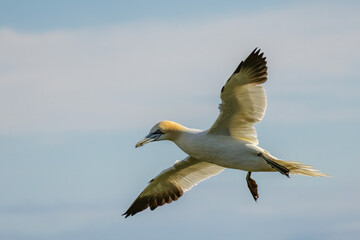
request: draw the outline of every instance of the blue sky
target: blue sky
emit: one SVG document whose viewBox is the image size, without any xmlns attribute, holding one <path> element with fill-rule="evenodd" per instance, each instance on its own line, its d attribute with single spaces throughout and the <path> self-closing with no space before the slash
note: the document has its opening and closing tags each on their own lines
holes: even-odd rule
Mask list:
<svg viewBox="0 0 360 240">
<path fill-rule="evenodd" d="M 206 0 L 192 1 L 187 0 L 181 1 L 166 1 L 162 0 L 146 1 L 141 0 L 127 1 L 120 1 L 108 0 L 104 1 L 84 0 L 72 1 L 66 0 L 59 2 L 52 2 L 44 0 L 24 1 L 16 1 L 2 1 L 2 7 L 0 11 L 0 22 L 3 27 L 12 27 L 19 29 L 30 31 L 42 31 L 58 29 L 70 29 L 88 27 L 112 25 L 127 22 L 152 21 L 157 20 L 161 21 L 178 20 L 181 22 L 190 20 L 199 20 L 211 17 L 222 17 L 229 15 L 247 14 L 266 9 L 274 9 L 286 6 L 297 5 L 296 1 L 286 1 L 282 0 L 269 2 L 270 1 L 256 1 L 244 3 L 240 1 L 232 1 Z M 305 3 L 310 1 L 302 1 Z"/>
<path fill-rule="evenodd" d="M 354 1 L 278 1 L 274 2 L 206 1 L 128 1 L 0 1 L 0 193 L 0 239 L 161 239 L 233 238 L 272 239 L 357 239 L 360 234 L 360 199 L 357 149 L 360 117 L 360 87 L 358 74 L 360 31 L 359 4 Z M 134 145 L 157 122 L 165 119 L 174 120 L 187 126 L 202 129 L 209 128 L 218 115 L 219 91 L 234 69 L 255 47 L 260 47 L 268 58 L 269 80 L 265 85 L 269 103 L 264 120 L 256 126 L 261 146 L 280 158 L 310 164 L 334 177 L 330 178 L 312 178 L 297 176 L 288 179 L 273 173 L 258 173 L 253 175 L 259 185 L 260 200 L 255 204 L 245 183 L 245 172 L 229 170 L 198 185 L 176 202 L 152 211 L 148 210 L 126 220 L 121 216 L 151 178 L 185 155 L 170 142 L 153 143 L 135 150 Z"/>
</svg>

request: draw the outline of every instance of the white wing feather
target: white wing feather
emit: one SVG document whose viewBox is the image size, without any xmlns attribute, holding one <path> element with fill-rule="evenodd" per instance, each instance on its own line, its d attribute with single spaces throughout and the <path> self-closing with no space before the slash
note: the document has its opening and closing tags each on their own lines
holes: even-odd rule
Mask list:
<svg viewBox="0 0 360 240">
<path fill-rule="evenodd" d="M 267 79 L 267 70 L 265 58 L 260 52 L 255 49 L 246 60 L 241 63 L 227 82 L 222 89 L 221 94 L 222 102 L 220 106 L 220 115 L 208 132 L 210 134 L 229 135 L 235 138 L 245 140 L 257 145 L 258 141 L 256 131 L 253 124 L 260 121 L 264 116 L 266 108 L 266 94 L 262 85 Z"/>
<path fill-rule="evenodd" d="M 223 167 L 210 163 L 198 160 L 192 157 L 188 157 L 181 161 L 177 161 L 173 166 L 163 171 L 157 176 L 149 182 L 149 184 L 138 197 L 125 213 L 124 212 L 125 217 L 132 215 L 144 210 L 148 207 L 152 210 L 159 206 L 177 199 L 183 195 L 183 193 L 189 190 L 202 181 L 210 177 L 218 174 L 224 170 Z"/>
</svg>

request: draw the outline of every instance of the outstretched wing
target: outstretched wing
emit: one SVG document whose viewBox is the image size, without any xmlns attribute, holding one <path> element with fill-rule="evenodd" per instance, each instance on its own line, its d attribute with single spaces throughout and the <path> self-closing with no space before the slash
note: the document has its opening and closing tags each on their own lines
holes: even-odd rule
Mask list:
<svg viewBox="0 0 360 240">
<path fill-rule="evenodd" d="M 262 85 L 267 79 L 267 72 L 266 59 L 260 51 L 256 49 L 243 61 L 242 61 L 235 71 L 223 87 L 221 91 L 221 95 L 220 114 L 216 121 L 207 133 L 211 134 L 224 135 L 229 135 L 235 138 L 245 140 L 257 145 L 258 143 L 256 131 L 253 124 L 260 121 L 264 116 L 266 108 L 266 96 L 265 91 Z"/>
<path fill-rule="evenodd" d="M 153 210 L 158 207 L 176 200 L 183 195 L 183 193 L 189 190 L 202 181 L 210 177 L 218 174 L 224 170 L 224 168 L 220 166 L 206 162 L 198 160 L 189 156 L 185 159 L 181 161 L 176 161 L 173 166 L 163 171 L 157 176 L 149 182 L 149 184 L 137 198 L 129 208 L 123 215 L 126 217 L 134 215 L 139 212 L 144 210 L 149 207 Z"/>
</svg>

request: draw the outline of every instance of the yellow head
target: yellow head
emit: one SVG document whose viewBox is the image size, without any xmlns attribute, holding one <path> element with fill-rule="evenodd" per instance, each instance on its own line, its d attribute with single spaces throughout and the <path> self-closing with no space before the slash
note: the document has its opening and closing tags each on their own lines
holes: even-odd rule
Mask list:
<svg viewBox="0 0 360 240">
<path fill-rule="evenodd" d="M 170 121 L 162 121 L 158 123 L 150 130 L 150 131 L 148 135 L 137 143 L 135 147 L 139 147 L 145 145 L 145 144 L 153 141 L 168 140 L 174 141 L 179 135 L 181 132 L 185 131 L 185 127 L 177 123 Z"/>
</svg>

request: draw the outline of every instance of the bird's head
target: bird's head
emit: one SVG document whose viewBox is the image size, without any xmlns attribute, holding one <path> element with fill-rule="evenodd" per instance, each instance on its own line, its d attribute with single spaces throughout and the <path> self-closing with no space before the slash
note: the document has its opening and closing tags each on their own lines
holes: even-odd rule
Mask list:
<svg viewBox="0 0 360 240">
<path fill-rule="evenodd" d="M 179 135 L 179 134 L 185 130 L 185 127 L 177 123 L 170 121 L 162 121 L 158 123 L 157 123 L 150 131 L 148 135 L 137 143 L 135 147 L 140 147 L 150 142 L 164 140 L 169 140 L 174 141 Z"/>
</svg>

